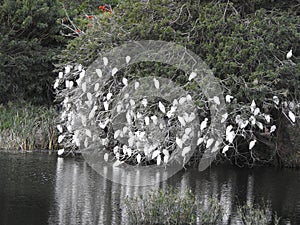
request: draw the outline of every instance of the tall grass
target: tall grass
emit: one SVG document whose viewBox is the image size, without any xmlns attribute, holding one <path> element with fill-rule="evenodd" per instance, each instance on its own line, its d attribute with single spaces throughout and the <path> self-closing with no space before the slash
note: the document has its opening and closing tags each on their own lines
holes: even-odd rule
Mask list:
<svg viewBox="0 0 300 225">
<path fill-rule="evenodd" d="M 201 224 L 217 224 L 221 221 L 222 209 L 220 203 L 212 197 L 206 209 L 199 208 L 191 191 L 187 191 L 183 193 L 178 192 L 177 189 L 169 188 L 165 191 L 161 190 L 157 191 L 152 191 L 144 196 L 142 195 L 136 198 L 126 198 L 125 203 L 129 221 L 130 224 L 139 224 L 143 225 L 156 224 L 164 224 L 168 225 L 175 224 L 194 224 L 201 219 Z"/>
<path fill-rule="evenodd" d="M 180 225 L 193 224 L 204 224 L 217 225 L 222 224 L 222 219 L 226 213 L 220 201 L 216 197 L 211 197 L 209 201 L 201 202 L 196 202 L 196 196 L 189 191 L 182 193 L 175 189 L 171 188 L 166 190 L 150 191 L 148 194 L 133 198 L 126 198 L 125 201 L 126 211 L 128 218 L 128 224 L 153 225 L 157 225 L 162 224 L 167 225 L 176 224 Z M 245 206 L 238 206 L 238 220 L 244 225 L 266 225 L 270 224 L 279 225 L 279 219 L 276 215 L 272 215 L 272 212 L 268 211 L 267 208 L 256 206 L 257 207 L 245 205 Z"/>
<path fill-rule="evenodd" d="M 43 106 L 36 106 L 26 103 L 10 103 L 6 105 L 0 105 L 0 149 L 15 150 L 24 150 L 47 149 L 51 150 L 57 148 L 57 132 L 55 128 L 55 118 L 57 115 L 54 109 Z"/>
</svg>

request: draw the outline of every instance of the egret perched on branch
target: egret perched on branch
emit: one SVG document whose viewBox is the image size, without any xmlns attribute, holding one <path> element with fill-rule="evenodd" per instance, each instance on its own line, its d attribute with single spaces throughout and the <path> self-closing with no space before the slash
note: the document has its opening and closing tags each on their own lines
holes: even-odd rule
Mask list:
<svg viewBox="0 0 300 225">
<path fill-rule="evenodd" d="M 292 57 L 292 49 L 286 54 L 286 58 L 289 59 Z"/>
</svg>

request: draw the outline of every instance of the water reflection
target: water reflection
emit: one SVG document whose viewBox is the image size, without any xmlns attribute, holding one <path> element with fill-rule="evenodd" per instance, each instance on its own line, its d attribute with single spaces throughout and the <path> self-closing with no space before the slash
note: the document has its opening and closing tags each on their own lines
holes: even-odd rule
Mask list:
<svg viewBox="0 0 300 225">
<path fill-rule="evenodd" d="M 182 171 L 177 174 L 166 181 L 152 186 L 146 186 L 142 187 L 121 185 L 117 183 L 113 183 L 99 175 L 85 162 L 81 161 L 58 159 L 56 171 L 55 194 L 55 202 L 52 206 L 49 220 L 49 224 L 126 224 L 127 219 L 124 204 L 124 200 L 126 196 L 133 197 L 145 193 L 150 190 L 166 189 L 168 185 L 174 186 L 183 192 L 188 188 L 192 190 L 196 195 L 196 201 L 205 203 L 202 207 L 207 207 L 211 196 L 217 197 L 221 201 L 226 213 L 222 219 L 223 224 L 241 224 L 237 217 L 237 203 L 260 203 L 263 198 L 265 203 L 270 202 L 269 211 L 275 210 L 282 218 L 283 224 L 300 224 L 300 188 L 299 171 L 285 170 L 276 170 L 271 168 L 247 169 L 236 169 L 223 167 L 209 169 L 203 172 L 193 171 Z M 117 179 L 125 179 L 115 170 L 113 176 Z M 137 174 L 135 178 L 137 183 L 141 179 L 145 179 Z M 160 181 L 160 176 L 156 178 Z"/>
</svg>

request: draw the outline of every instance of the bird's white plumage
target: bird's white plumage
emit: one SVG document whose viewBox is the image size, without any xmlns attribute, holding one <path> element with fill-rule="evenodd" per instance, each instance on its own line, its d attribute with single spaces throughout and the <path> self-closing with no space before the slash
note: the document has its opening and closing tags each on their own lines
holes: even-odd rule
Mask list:
<svg viewBox="0 0 300 225">
<path fill-rule="evenodd" d="M 251 150 L 255 145 L 256 144 L 256 140 L 252 140 L 251 142 L 250 140 L 249 146 L 249 150 Z"/>
<path fill-rule="evenodd" d="M 293 54 L 292 53 L 292 49 L 286 54 L 286 58 L 289 59 L 291 58 Z"/>
<path fill-rule="evenodd" d="M 289 117 L 294 124 L 296 120 L 296 117 L 294 113 L 290 111 L 289 110 L 288 115 Z"/>
</svg>

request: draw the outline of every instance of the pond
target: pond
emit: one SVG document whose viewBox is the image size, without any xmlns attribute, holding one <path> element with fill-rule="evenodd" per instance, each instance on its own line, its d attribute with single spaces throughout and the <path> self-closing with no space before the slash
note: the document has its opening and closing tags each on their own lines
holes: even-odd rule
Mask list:
<svg viewBox="0 0 300 225">
<path fill-rule="evenodd" d="M 236 217 L 236 204 L 245 202 L 258 203 L 264 201 L 271 211 L 276 211 L 281 218 L 282 224 L 300 224 L 300 171 L 295 170 L 268 168 L 244 169 L 227 166 L 212 167 L 203 172 L 193 170 L 181 171 L 166 181 L 150 187 L 134 187 L 117 184 L 105 179 L 96 172 L 83 160 L 58 158 L 43 153 L 33 154 L 22 154 L 0 153 L 0 225 L 41 225 L 45 224 L 54 225 L 93 224 L 126 224 L 126 217 L 124 203 L 124 197 L 129 196 L 133 197 L 153 189 L 166 188 L 169 184 L 183 191 L 189 187 L 201 200 L 213 195 L 218 197 L 222 203 L 227 213 L 223 220 L 223 224 L 238 224 Z"/>
</svg>

